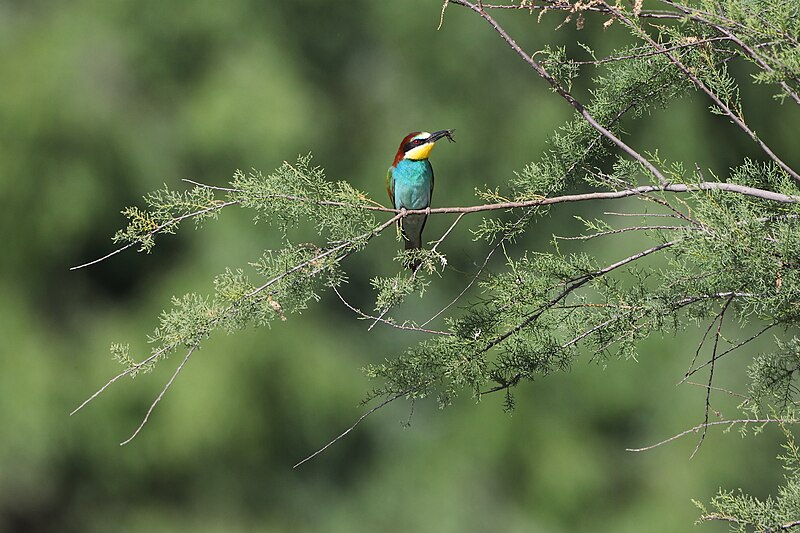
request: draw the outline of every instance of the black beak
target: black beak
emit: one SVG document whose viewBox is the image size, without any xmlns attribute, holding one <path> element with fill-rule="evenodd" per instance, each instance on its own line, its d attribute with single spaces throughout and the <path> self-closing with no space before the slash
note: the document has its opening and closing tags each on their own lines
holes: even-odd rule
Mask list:
<svg viewBox="0 0 800 533">
<path fill-rule="evenodd" d="M 442 138 L 446 137 L 451 142 L 455 142 L 453 135 L 455 129 L 450 129 L 446 130 L 439 131 L 432 133 L 430 137 L 425 142 L 435 142 Z"/>
</svg>

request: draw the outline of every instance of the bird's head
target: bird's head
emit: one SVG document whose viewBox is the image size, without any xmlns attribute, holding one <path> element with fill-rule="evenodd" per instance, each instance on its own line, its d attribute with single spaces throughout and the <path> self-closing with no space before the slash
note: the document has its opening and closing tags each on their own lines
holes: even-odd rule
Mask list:
<svg viewBox="0 0 800 533">
<path fill-rule="evenodd" d="M 446 137 L 452 142 L 455 142 L 452 136 L 454 129 L 449 129 L 432 133 L 426 132 L 413 132 L 407 135 L 401 143 L 395 158 L 394 164 L 396 165 L 401 159 L 420 160 L 427 159 L 436 142 L 440 139 Z"/>
</svg>

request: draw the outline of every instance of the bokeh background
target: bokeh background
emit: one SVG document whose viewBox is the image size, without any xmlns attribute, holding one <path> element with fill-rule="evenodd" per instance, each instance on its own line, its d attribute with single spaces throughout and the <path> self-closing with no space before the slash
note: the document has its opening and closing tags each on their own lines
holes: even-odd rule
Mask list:
<svg viewBox="0 0 800 533">
<path fill-rule="evenodd" d="M 578 362 L 570 371 L 518 387 L 516 412 L 504 414 L 501 397 L 461 398 L 444 411 L 428 400 L 388 406 L 323 455 L 295 470 L 290 467 L 350 424 L 364 410 L 358 404 L 372 386 L 358 369 L 398 353 L 422 337 L 378 327 L 371 331 L 329 294 L 306 312 L 268 329 L 213 336 L 193 358 L 138 439 L 120 448 L 180 359 L 174 357 L 150 374 L 118 383 L 76 417 L 67 413 L 120 369 L 107 353 L 111 341 L 131 342 L 135 354 L 147 353 L 146 335 L 173 294 L 210 291 L 212 277 L 226 267 L 244 265 L 276 242 L 273 230 L 242 210 L 223 212 L 219 221 L 160 240 L 152 256 L 128 252 L 89 269 L 71 272 L 67 268 L 111 250 L 110 235 L 125 222 L 118 211 L 164 183 L 179 188 L 183 177 L 223 186 L 236 168 L 269 170 L 310 151 L 331 179 L 344 179 L 384 202 L 384 176 L 399 141 L 408 131 L 457 128 L 457 142 L 435 150 L 436 205 L 473 205 L 475 187 L 500 186 L 546 149 L 545 139 L 573 114 L 476 16 L 452 5 L 439 32 L 439 1 L 258 1 L 0 0 L 0 224 L 4 254 L 0 266 L 0 530 L 78 532 L 135 531 L 689 531 L 698 514 L 690 499 L 706 501 L 721 487 L 739 487 L 763 498 L 782 480 L 775 431 L 746 439 L 714 429 L 697 457 L 689 459 L 695 436 L 640 455 L 623 449 L 651 443 L 702 422 L 704 390 L 677 383 L 687 366 L 703 328 L 648 340 L 638 361 Z M 707 113 L 707 103 L 697 94 L 625 127 L 635 148 L 723 173 L 730 166 L 759 152 L 729 124 Z M 591 16 L 580 33 L 572 25 L 554 30 L 563 17 L 500 13 L 500 19 L 527 50 L 583 41 L 604 54 L 626 40 L 628 34 Z M 797 110 L 770 100 L 770 89 L 748 85 L 748 67 L 735 64 L 752 125 L 788 163 L 797 165 Z M 420 299 L 401 309 L 401 316 L 429 316 L 462 287 L 487 250 L 467 230 L 477 219 L 463 225 L 443 247 L 453 268 Z M 392 259 L 398 244 L 389 232 L 348 263 L 348 299 L 371 310 L 370 278 L 398 271 Z M 598 216 L 607 204 L 554 209 L 514 249 L 549 250 L 550 236 L 581 231 L 572 215 Z M 717 385 L 742 389 L 747 360 L 768 341 L 719 365 Z M 619 258 L 646 241 L 581 242 L 579 247 L 603 258 Z M 433 217 L 427 235 L 439 235 L 453 219 Z M 714 397 L 723 416 L 736 417 L 735 402 Z M 588 79 L 574 88 L 585 99 L 590 85 Z M 614 210 L 635 209 L 621 201 Z"/>
</svg>

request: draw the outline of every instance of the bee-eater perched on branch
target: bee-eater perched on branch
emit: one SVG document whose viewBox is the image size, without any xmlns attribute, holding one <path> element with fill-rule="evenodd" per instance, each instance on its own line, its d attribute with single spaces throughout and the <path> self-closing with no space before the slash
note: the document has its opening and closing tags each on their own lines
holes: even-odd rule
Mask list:
<svg viewBox="0 0 800 533">
<path fill-rule="evenodd" d="M 428 158 L 437 140 L 445 137 L 454 142 L 453 135 L 454 129 L 431 132 L 412 132 L 403 139 L 387 175 L 387 189 L 394 208 L 412 210 L 426 209 L 430 207 L 434 183 L 434 173 Z M 403 217 L 398 223 L 405 242 L 405 250 L 420 249 L 422 245 L 422 234 L 427 218 L 427 214 L 414 214 Z M 420 263 L 411 264 L 411 269 L 416 269 Z"/>
</svg>

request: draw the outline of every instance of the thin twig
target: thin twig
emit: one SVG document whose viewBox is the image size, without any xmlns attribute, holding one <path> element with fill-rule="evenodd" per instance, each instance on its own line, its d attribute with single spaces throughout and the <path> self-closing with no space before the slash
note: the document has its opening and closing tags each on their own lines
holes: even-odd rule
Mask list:
<svg viewBox="0 0 800 533">
<path fill-rule="evenodd" d="M 435 253 L 437 248 L 451 232 L 463 217 L 466 214 L 461 212 L 448 229 L 444 233 L 434 244 L 431 248 L 430 251 Z M 387 306 L 378 317 L 374 317 L 375 319 L 368 328 L 370 332 L 378 322 L 392 323 L 384 318 L 391 308 Z M 416 278 L 422 266 L 421 262 L 412 270 L 411 277 L 412 280 Z M 402 210 L 399 212 L 404 216 L 404 211 Z M 444 261 L 444 256 L 439 255 Z"/>
<path fill-rule="evenodd" d="M 644 231 L 667 230 L 679 231 L 688 230 L 698 230 L 701 229 L 693 226 L 675 226 L 651 225 L 649 226 L 636 226 L 602 231 L 587 235 L 582 235 L 569 237 L 555 236 L 556 239 L 561 240 L 588 240 L 599 237 L 618 234 L 633 231 Z"/>
<path fill-rule="evenodd" d="M 732 32 L 728 29 L 719 25 L 714 24 L 707 20 L 706 23 L 724 35 L 739 46 L 743 51 L 750 58 L 767 73 L 774 73 L 775 71 L 767 62 L 763 60 L 756 50 L 750 47 L 740 39 Z M 800 104 L 800 96 L 785 81 L 781 80 L 778 83 L 796 104 Z"/>
<path fill-rule="evenodd" d="M 243 200 L 234 200 L 223 202 L 197 211 L 176 217 L 160 225 L 138 239 L 127 244 L 99 258 L 70 268 L 69 270 L 75 270 L 90 266 L 103 261 L 137 244 L 141 243 L 142 239 L 152 236 L 167 228 L 177 224 L 185 219 L 199 216 L 233 205 L 239 204 Z"/>
<path fill-rule="evenodd" d="M 738 424 L 755 424 L 778 423 L 789 423 L 793 424 L 798 422 L 796 420 L 784 419 L 774 419 L 768 418 L 766 419 L 742 419 L 722 421 L 716 421 L 700 424 L 670 437 L 652 445 L 638 448 L 626 448 L 626 451 L 633 452 L 641 452 L 650 450 L 678 439 L 684 436 L 702 429 L 709 427 L 721 425 L 727 425 L 732 426 Z"/>
<path fill-rule="evenodd" d="M 334 444 L 343 438 L 352 431 L 366 418 L 376 411 L 384 407 L 390 403 L 408 394 L 408 392 L 400 392 L 388 398 L 381 403 L 375 406 L 363 414 L 349 427 L 325 445 L 313 453 L 297 463 L 293 467 L 294 469 L 298 467 L 322 453 Z"/>
<path fill-rule="evenodd" d="M 243 190 L 234 188 L 217 186 L 195 181 L 187 178 L 183 178 L 182 181 L 197 186 L 204 188 L 215 190 L 228 192 L 243 193 Z"/>
<path fill-rule="evenodd" d="M 420 325 L 425 326 L 437 318 L 458 301 L 471 287 L 480 276 L 492 256 L 504 241 L 502 238 L 490 251 L 485 258 L 484 261 L 477 271 L 471 278 L 469 282 L 459 294 L 451 301 L 427 320 Z"/>
<path fill-rule="evenodd" d="M 720 314 L 717 314 L 714 318 L 708 325 L 701 338 L 700 342 L 699 342 L 689 366 L 689 367 L 685 373 L 683 380 L 679 384 L 686 380 L 689 376 L 697 360 L 709 334 L 720 317 Z"/>
<path fill-rule="evenodd" d="M 80 405 L 70 412 L 70 416 L 74 415 L 102 393 L 115 382 L 121 378 L 135 371 L 137 371 L 158 357 L 176 347 L 180 343 L 176 342 L 165 346 L 158 350 L 142 361 L 129 367 L 109 380 L 93 394 L 81 403 Z"/>
<path fill-rule="evenodd" d="M 346 300 L 340 292 L 337 287 L 332 287 L 333 290 L 345 306 L 364 319 L 379 321 L 389 326 L 399 329 L 446 336 L 453 335 L 450 332 L 426 329 L 423 327 L 411 326 L 404 324 L 399 324 L 390 320 L 385 319 L 367 314 L 355 307 Z"/>
<path fill-rule="evenodd" d="M 568 11 L 574 9 L 574 4 L 570 3 L 564 3 L 556 4 L 551 2 L 550 5 L 514 4 L 483 4 L 483 9 L 508 10 L 524 10 L 528 11 L 537 10 L 541 10 L 556 11 L 554 10 Z M 684 17 L 675 13 L 661 10 L 642 10 L 638 15 L 643 18 L 666 19 L 679 19 Z M 588 11 L 592 11 L 601 14 L 608 14 L 608 10 L 602 6 L 596 5 L 584 6 L 583 10 Z"/>
<path fill-rule="evenodd" d="M 579 335 L 575 337 L 561 346 L 561 349 L 565 349 L 587 337 L 596 331 L 608 325 L 621 317 L 620 315 L 611 318 L 585 331 Z"/>
<path fill-rule="evenodd" d="M 592 280 L 602 276 L 618 268 L 647 256 L 658 251 L 668 248 L 681 241 L 681 239 L 676 239 L 650 248 L 628 257 L 604 268 L 581 276 L 577 278 L 557 295 L 552 299 L 538 308 L 521 322 L 506 332 L 489 342 L 479 353 L 485 352 L 489 350 L 540 317 L 548 309 L 556 304 L 571 293 Z"/>
<path fill-rule="evenodd" d="M 721 392 L 737 397 L 747 400 L 751 399 L 748 396 L 726 389 L 719 387 L 712 386 L 710 387 L 706 384 L 689 381 L 685 381 L 686 384 L 703 388 L 710 388 L 713 390 Z"/>
<path fill-rule="evenodd" d="M 717 356 L 717 360 L 756 339 L 770 329 L 779 324 L 776 322 L 772 322 L 750 337 L 733 346 L 722 352 Z M 700 370 L 711 364 L 711 359 L 687 373 L 684 377 L 678 384 L 682 384 L 684 382 L 690 377 Z"/>
<path fill-rule="evenodd" d="M 431 249 L 432 252 L 436 251 L 436 249 L 452 231 L 455 227 L 461 220 L 466 213 L 460 213 L 458 217 L 454 221 L 451 225 L 444 233 L 434 244 Z"/>
<path fill-rule="evenodd" d="M 620 56 L 612 56 L 603 58 L 599 60 L 587 61 L 576 61 L 573 63 L 580 65 L 599 65 L 611 62 L 621 61 L 649 57 L 663 54 L 665 52 L 657 51 Z M 689 47 L 693 47 L 710 42 L 719 41 L 723 41 L 734 40 L 727 36 L 715 37 L 679 44 L 665 49 L 666 52 Z"/>
<path fill-rule="evenodd" d="M 609 216 L 634 217 L 639 217 L 643 218 L 652 217 L 677 218 L 674 214 L 668 213 L 627 213 L 609 212 L 605 212 L 602 214 Z"/>
<path fill-rule="evenodd" d="M 197 349 L 202 337 L 198 337 L 194 344 L 187 352 L 185 356 L 159 394 L 151 404 L 146 414 L 140 424 L 130 437 L 124 441 L 120 443 L 121 446 L 125 445 L 133 440 L 140 432 L 146 424 L 152 412 L 164 396 L 186 364 L 193 353 Z"/>
<path fill-rule="evenodd" d="M 726 311 L 733 300 L 731 295 L 725 303 L 719 313 L 718 318 L 718 324 L 715 335 L 712 352 L 711 364 L 706 392 L 704 421 L 701 435 L 693 451 L 690 456 L 690 459 L 694 457 L 699 450 L 704 440 L 707 433 L 707 426 L 709 418 L 710 404 L 710 400 L 712 389 L 715 366 L 718 352 L 718 345 L 721 335 L 721 331 Z"/>
</svg>

